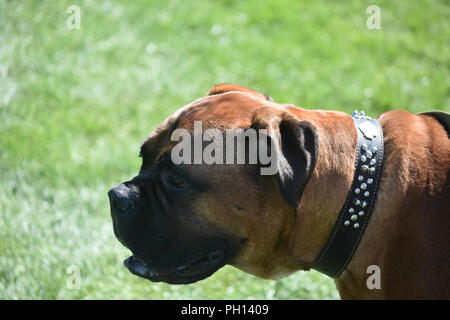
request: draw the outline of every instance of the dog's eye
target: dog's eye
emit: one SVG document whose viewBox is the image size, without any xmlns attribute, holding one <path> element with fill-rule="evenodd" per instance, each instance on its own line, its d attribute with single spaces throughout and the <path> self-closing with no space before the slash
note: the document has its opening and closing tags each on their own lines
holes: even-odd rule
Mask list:
<svg viewBox="0 0 450 320">
<path fill-rule="evenodd" d="M 167 178 L 170 183 L 175 186 L 179 188 L 181 188 L 185 186 L 185 181 L 178 178 L 174 177 L 170 175 L 168 175 Z"/>
</svg>

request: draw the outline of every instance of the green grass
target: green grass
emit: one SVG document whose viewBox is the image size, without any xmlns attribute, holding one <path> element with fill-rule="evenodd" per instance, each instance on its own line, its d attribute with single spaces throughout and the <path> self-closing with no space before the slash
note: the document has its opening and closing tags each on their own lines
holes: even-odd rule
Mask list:
<svg viewBox="0 0 450 320">
<path fill-rule="evenodd" d="M 210 278 L 189 286 L 172 286 L 148 282 L 134 276 L 121 266 L 128 253 L 113 236 L 106 191 L 112 186 L 136 174 L 140 164 L 138 150 L 141 142 L 155 126 L 176 109 L 203 95 L 212 85 L 222 82 L 238 83 L 271 95 L 277 101 L 310 108 L 335 109 L 347 112 L 363 108 L 371 117 L 395 107 L 417 112 L 435 109 L 450 111 L 449 76 L 450 7 L 447 1 L 376 1 L 381 9 L 381 30 L 371 31 L 366 28 L 366 9 L 373 1 L 234 1 L 230 0 L 214 1 L 16 1 L 0 0 L 0 299 L 204 299 L 265 299 L 308 299 L 339 298 L 333 281 L 316 272 L 299 272 L 279 281 L 262 280 L 230 267 L 223 268 Z M 67 6 L 77 3 L 81 9 L 81 30 L 66 29 Z M 81 288 L 73 290 L 68 289 L 66 267 L 77 264 L 81 271 Z"/>
</svg>

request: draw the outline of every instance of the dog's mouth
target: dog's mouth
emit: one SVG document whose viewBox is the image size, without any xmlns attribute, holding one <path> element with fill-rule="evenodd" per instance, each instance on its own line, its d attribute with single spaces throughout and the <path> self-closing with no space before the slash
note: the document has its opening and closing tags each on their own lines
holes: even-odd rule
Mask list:
<svg viewBox="0 0 450 320">
<path fill-rule="evenodd" d="M 189 284 L 207 278 L 224 265 L 225 265 L 225 252 L 221 250 L 216 250 L 211 252 L 198 254 L 197 256 L 187 262 L 167 271 L 156 271 L 151 268 L 142 260 L 133 255 L 127 258 L 124 262 L 125 267 L 132 273 L 136 275 L 154 282 L 160 282 L 162 281 L 171 284 Z"/>
</svg>

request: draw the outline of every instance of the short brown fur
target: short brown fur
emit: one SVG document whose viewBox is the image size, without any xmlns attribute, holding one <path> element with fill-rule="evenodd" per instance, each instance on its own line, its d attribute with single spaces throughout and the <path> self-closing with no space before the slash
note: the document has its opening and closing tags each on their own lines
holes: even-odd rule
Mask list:
<svg viewBox="0 0 450 320">
<path fill-rule="evenodd" d="M 193 120 L 202 120 L 204 126 L 222 129 L 249 128 L 256 109 L 266 107 L 274 114 L 286 112 L 310 123 L 316 128 L 319 139 L 319 153 L 316 166 L 302 196 L 300 207 L 294 209 L 285 204 L 272 178 L 254 181 L 240 166 L 199 166 L 196 174 L 207 177 L 215 188 L 195 201 L 196 214 L 200 218 L 249 241 L 230 263 L 240 269 L 264 278 L 278 278 L 299 270 L 309 270 L 314 264 L 320 250 L 326 241 L 345 200 L 353 178 L 357 133 L 351 117 L 345 113 L 332 111 L 308 110 L 269 101 L 265 96 L 253 90 L 235 85 L 222 84 L 211 89 L 207 97 L 200 99 L 177 112 L 156 129 L 144 144 L 144 152 L 156 154 L 170 149 L 171 145 L 155 147 L 153 142 L 177 120 L 177 126 L 191 130 Z M 378 197 L 369 223 L 358 249 L 344 272 L 335 281 L 343 299 L 409 299 L 450 298 L 450 195 L 449 180 L 450 158 L 450 141 L 444 128 L 432 117 L 397 110 L 384 113 L 378 117 L 384 132 L 385 156 Z M 371 265 L 379 265 L 381 272 L 381 289 L 369 290 L 366 285 L 367 269 Z"/>
</svg>

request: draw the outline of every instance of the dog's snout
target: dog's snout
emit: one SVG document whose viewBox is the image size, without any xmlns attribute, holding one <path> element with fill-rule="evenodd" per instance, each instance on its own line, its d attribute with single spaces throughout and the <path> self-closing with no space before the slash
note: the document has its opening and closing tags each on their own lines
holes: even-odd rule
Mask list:
<svg viewBox="0 0 450 320">
<path fill-rule="evenodd" d="M 133 198 L 131 193 L 131 189 L 124 184 L 120 184 L 109 191 L 108 194 L 113 211 L 117 214 L 128 214 L 133 204 Z"/>
</svg>

